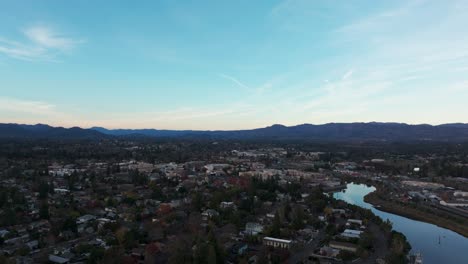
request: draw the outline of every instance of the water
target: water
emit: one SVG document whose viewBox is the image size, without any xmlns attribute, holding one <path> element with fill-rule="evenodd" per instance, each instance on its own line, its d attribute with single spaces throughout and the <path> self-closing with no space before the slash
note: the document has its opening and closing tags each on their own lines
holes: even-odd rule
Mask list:
<svg viewBox="0 0 468 264">
<path fill-rule="evenodd" d="M 406 236 L 412 247 L 412 252 L 421 252 L 424 260 L 424 264 L 468 264 L 468 239 L 450 230 L 427 223 L 409 219 L 408 218 L 381 211 L 375 208 L 370 204 L 364 202 L 364 196 L 369 193 L 374 191 L 376 187 L 371 187 L 361 184 L 350 183 L 343 192 L 334 193 L 334 198 L 339 199 L 358 206 L 372 210 L 373 213 L 379 216 L 384 220 L 389 219 L 393 224 L 393 228 L 397 231 L 402 232 Z M 440 245 L 439 242 L 439 235 L 440 237 Z"/>
</svg>

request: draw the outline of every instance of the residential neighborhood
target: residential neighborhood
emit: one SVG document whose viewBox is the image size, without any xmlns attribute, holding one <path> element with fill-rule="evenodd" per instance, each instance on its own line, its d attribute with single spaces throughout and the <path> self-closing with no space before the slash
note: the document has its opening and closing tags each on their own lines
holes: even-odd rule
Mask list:
<svg viewBox="0 0 468 264">
<path fill-rule="evenodd" d="M 115 157 L 84 159 L 74 152 L 70 152 L 71 158 L 41 158 L 47 150 L 35 148 L 30 156 L 23 159 L 2 159 L 3 172 L 1 176 L 1 206 L 2 224 L 0 229 L 2 261 L 8 263 L 113 263 L 118 259 L 120 263 L 352 263 L 396 263 L 405 258 L 411 248 L 402 234 L 392 230 L 392 223 L 375 215 L 371 211 L 334 198 L 333 194 L 345 189 L 348 182 L 371 182 L 376 186 L 387 185 L 406 190 L 398 193 L 398 200 L 410 202 L 416 199 L 422 203 L 430 203 L 461 214 L 465 208 L 457 205 L 465 200 L 465 191 L 447 188 L 444 184 L 415 179 L 413 174 L 403 177 L 379 171 L 379 166 L 386 161 L 346 161 L 343 153 L 317 152 L 308 153 L 291 148 L 265 147 L 240 151 L 213 143 L 203 155 L 193 153 L 197 158 L 185 157 L 186 161 L 165 161 L 168 157 L 151 161 L 143 154 L 153 151 L 157 157 L 163 157 L 162 148 L 170 153 L 174 146 L 170 143 L 145 144 L 126 142 L 121 148 L 124 154 L 133 157 L 120 159 Z M 390 246 L 397 241 L 405 246 L 397 250 Z M 182 147 L 188 154 L 191 147 Z"/>
</svg>

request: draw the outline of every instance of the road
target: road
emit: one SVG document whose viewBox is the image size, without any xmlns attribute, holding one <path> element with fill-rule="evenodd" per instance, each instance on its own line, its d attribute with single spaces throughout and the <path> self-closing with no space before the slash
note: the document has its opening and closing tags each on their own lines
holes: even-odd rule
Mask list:
<svg viewBox="0 0 468 264">
<path fill-rule="evenodd" d="M 373 223 L 369 223 L 369 228 L 370 232 L 374 235 L 374 250 L 370 256 L 366 259 L 361 259 L 358 261 L 353 263 L 371 264 L 375 264 L 377 259 L 380 258 L 384 259 L 388 251 L 388 242 L 386 237 L 382 230 L 381 231 L 380 227 Z"/>
<path fill-rule="evenodd" d="M 385 235 L 382 231 L 379 226 L 373 223 L 370 223 L 368 228 L 375 238 L 374 246 L 374 250 L 368 258 L 364 259 L 360 259 L 357 261 L 351 261 L 345 263 L 364 264 L 375 264 L 378 258 L 384 259 L 388 251 L 388 243 L 387 239 Z M 319 241 L 323 239 L 325 233 L 320 232 L 318 236 L 312 241 L 306 245 L 303 249 L 298 252 L 293 253 L 287 263 L 293 264 L 302 263 L 307 263 L 308 258 L 318 246 Z"/>
<path fill-rule="evenodd" d="M 303 261 L 307 260 L 311 253 L 319 246 L 319 242 L 324 239 L 325 233 L 324 235 L 324 230 L 320 230 L 320 231 L 314 239 L 310 241 L 305 245 L 303 249 L 302 249 L 298 252 L 293 253 L 291 257 L 289 258 L 288 263 L 293 264 L 300 263 Z"/>
</svg>

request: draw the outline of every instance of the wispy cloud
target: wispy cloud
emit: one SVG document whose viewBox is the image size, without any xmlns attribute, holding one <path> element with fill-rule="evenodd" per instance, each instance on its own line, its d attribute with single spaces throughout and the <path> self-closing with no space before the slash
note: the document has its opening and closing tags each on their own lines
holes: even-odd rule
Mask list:
<svg viewBox="0 0 468 264">
<path fill-rule="evenodd" d="M 229 80 L 234 83 L 241 88 L 248 90 L 250 90 L 249 86 L 246 85 L 237 79 L 231 76 L 224 74 L 219 74 L 219 76 L 228 80 Z"/>
<path fill-rule="evenodd" d="M 30 61 L 40 60 L 51 61 L 57 61 L 57 54 L 70 51 L 78 45 L 84 42 L 84 40 L 75 39 L 64 35 L 54 30 L 50 27 L 44 26 L 33 26 L 20 31 L 27 40 L 28 41 L 21 41 L 11 40 L 0 36 L 0 53 L 12 58 Z"/>
<path fill-rule="evenodd" d="M 59 33 L 52 30 L 51 28 L 43 26 L 34 26 L 24 30 L 24 34 L 32 41 L 40 46 L 48 48 L 56 49 L 61 50 L 69 50 L 73 48 L 78 44 L 82 43 L 84 40 L 76 40 L 65 36 Z"/>
<path fill-rule="evenodd" d="M 351 77 L 353 73 L 353 70 L 352 69 L 348 71 L 343 75 L 342 79 L 345 80 Z"/>
<path fill-rule="evenodd" d="M 386 29 L 393 26 L 403 18 L 408 17 L 414 17 L 414 10 L 418 8 L 424 4 L 425 0 L 409 0 L 402 5 L 395 7 L 392 9 L 387 9 L 380 12 L 374 13 L 370 15 L 357 20 L 347 24 L 337 29 L 337 32 L 345 33 L 350 35 L 362 33 L 367 34 L 381 31 L 382 29 Z"/>
<path fill-rule="evenodd" d="M 105 127 L 114 128 L 128 127 L 131 128 L 148 128 L 171 129 L 196 129 L 200 130 L 215 129 L 221 130 L 230 129 L 239 129 L 238 124 L 232 121 L 241 117 L 249 116 L 256 111 L 255 107 L 246 104 L 232 103 L 221 107 L 217 106 L 195 107 L 187 107 L 175 108 L 170 110 L 138 112 L 133 113 L 125 112 L 107 114 L 94 116 L 92 120 L 88 119 L 85 124 L 92 126 L 98 124 Z M 256 127 L 248 124 L 248 120 L 244 125 L 248 127 Z"/>
<path fill-rule="evenodd" d="M 57 114 L 56 107 L 55 105 L 45 102 L 41 101 L 29 100 L 24 100 L 15 98 L 7 97 L 0 97 L 0 111 L 4 112 L 23 113 L 27 113 L 37 115 L 46 115 Z"/>
</svg>

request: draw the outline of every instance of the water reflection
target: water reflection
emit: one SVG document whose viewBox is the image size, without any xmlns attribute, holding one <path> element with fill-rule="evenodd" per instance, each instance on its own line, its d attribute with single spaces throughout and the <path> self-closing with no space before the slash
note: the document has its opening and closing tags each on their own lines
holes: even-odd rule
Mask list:
<svg viewBox="0 0 468 264">
<path fill-rule="evenodd" d="M 343 192 L 338 192 L 333 195 L 336 198 L 365 208 L 370 209 L 384 220 L 389 219 L 393 224 L 394 229 L 405 234 L 415 252 L 422 252 L 425 264 L 453 263 L 455 264 L 464 263 L 468 263 L 468 239 L 450 230 L 426 223 L 409 219 L 404 217 L 381 211 L 375 208 L 371 204 L 365 203 L 363 197 L 376 189 L 373 186 L 369 187 L 362 184 L 356 184 L 350 183 Z"/>
</svg>

